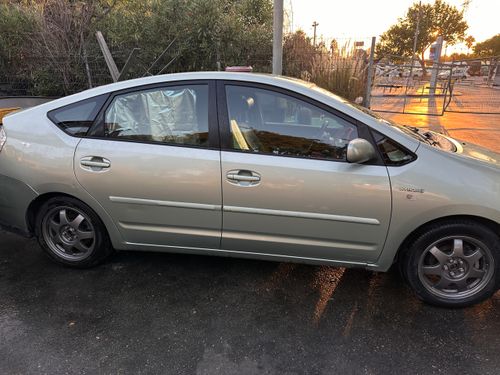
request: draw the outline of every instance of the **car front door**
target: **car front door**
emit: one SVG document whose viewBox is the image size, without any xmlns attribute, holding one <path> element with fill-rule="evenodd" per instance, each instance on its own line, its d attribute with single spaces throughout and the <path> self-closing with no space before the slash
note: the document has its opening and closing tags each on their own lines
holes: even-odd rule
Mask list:
<svg viewBox="0 0 500 375">
<path fill-rule="evenodd" d="M 151 86 L 115 93 L 108 100 L 89 136 L 82 139 L 76 150 L 74 163 L 77 180 L 104 208 L 115 221 L 126 243 L 133 245 L 185 247 L 198 247 L 219 249 L 221 234 L 221 189 L 220 152 L 218 146 L 218 132 L 215 113 L 215 87 L 213 82 L 197 81 Z"/>
<path fill-rule="evenodd" d="M 265 86 L 228 82 L 218 82 L 219 110 L 223 148 L 221 155 L 223 185 L 223 227 L 221 247 L 225 250 L 262 254 L 271 257 L 288 257 L 304 259 L 322 259 L 356 263 L 374 262 L 382 250 L 388 229 L 391 212 L 391 192 L 387 168 L 379 160 L 364 165 L 346 162 L 347 145 L 350 140 L 360 137 L 370 139 L 371 135 L 365 126 L 329 108 L 293 93 Z"/>
</svg>

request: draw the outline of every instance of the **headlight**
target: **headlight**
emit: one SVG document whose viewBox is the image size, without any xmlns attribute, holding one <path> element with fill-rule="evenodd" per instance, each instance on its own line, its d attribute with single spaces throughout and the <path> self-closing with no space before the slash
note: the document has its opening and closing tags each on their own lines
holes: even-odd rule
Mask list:
<svg viewBox="0 0 500 375">
<path fill-rule="evenodd" d="M 0 125 L 0 153 L 7 139 L 7 137 L 4 129 L 3 126 Z"/>
</svg>

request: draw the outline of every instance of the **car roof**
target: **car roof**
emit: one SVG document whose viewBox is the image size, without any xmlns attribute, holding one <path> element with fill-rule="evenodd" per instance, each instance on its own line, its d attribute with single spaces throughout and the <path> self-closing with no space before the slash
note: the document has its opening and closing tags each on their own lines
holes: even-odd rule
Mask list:
<svg viewBox="0 0 500 375">
<path fill-rule="evenodd" d="M 151 76 L 122 81 L 105 85 L 90 89 L 58 99 L 46 104 L 47 111 L 48 110 L 95 96 L 117 91 L 148 85 L 180 81 L 195 80 L 230 80 L 246 82 L 259 83 L 275 86 L 305 94 L 310 96 L 312 88 L 317 86 L 313 83 L 294 78 L 276 75 L 260 73 L 220 72 L 185 72 Z M 327 96 L 331 99 L 336 99 L 339 103 L 346 102 L 346 100 L 331 93 Z"/>
</svg>

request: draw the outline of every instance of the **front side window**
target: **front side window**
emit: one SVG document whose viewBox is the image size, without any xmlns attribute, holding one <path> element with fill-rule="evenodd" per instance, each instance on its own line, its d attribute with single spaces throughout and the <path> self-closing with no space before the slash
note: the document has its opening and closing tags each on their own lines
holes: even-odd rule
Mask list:
<svg viewBox="0 0 500 375">
<path fill-rule="evenodd" d="M 276 155 L 345 161 L 347 146 L 350 140 L 359 137 L 356 126 L 341 118 L 299 99 L 273 91 L 250 87 L 226 85 L 226 94 L 230 128 L 232 140 L 232 148 L 241 151 Z"/>
<path fill-rule="evenodd" d="M 93 123 L 99 111 L 108 97 L 107 94 L 88 99 L 72 104 L 65 106 L 49 112 L 48 117 L 60 128 L 67 133 L 76 136 L 85 136 Z"/>
<path fill-rule="evenodd" d="M 106 137 L 127 140 L 163 143 L 204 147 L 208 146 L 208 85 L 185 85 L 150 89 L 116 96 L 106 110 L 104 128 Z"/>
<path fill-rule="evenodd" d="M 397 166 L 404 165 L 414 160 L 415 156 L 394 141 L 376 131 L 372 130 L 372 134 L 386 165 L 389 166 Z"/>
</svg>

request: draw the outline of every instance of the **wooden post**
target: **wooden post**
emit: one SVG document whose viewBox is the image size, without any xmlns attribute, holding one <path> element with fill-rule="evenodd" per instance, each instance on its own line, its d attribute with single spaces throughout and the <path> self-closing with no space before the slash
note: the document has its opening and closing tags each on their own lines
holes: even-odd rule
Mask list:
<svg viewBox="0 0 500 375">
<path fill-rule="evenodd" d="M 117 82 L 119 80 L 120 74 L 117 67 L 115 62 L 111 54 L 103 36 L 101 32 L 97 30 L 96 35 L 96 37 L 104 57 L 112 78 L 113 82 Z"/>
</svg>

